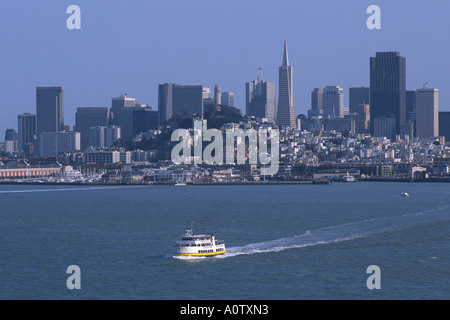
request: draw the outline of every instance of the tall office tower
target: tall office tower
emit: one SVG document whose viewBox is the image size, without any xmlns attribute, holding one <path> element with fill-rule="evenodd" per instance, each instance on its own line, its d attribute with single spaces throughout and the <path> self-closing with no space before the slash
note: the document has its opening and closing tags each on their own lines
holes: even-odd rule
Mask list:
<svg viewBox="0 0 450 320">
<path fill-rule="evenodd" d="M 12 154 L 17 152 L 18 150 L 18 136 L 16 131 L 14 130 L 16 129 L 7 129 L 5 133 L 5 151 Z"/>
<path fill-rule="evenodd" d="M 77 107 L 76 118 L 75 131 L 80 132 L 81 136 L 81 150 L 84 150 L 90 146 L 90 136 L 91 132 L 89 128 L 99 126 L 108 126 L 110 123 L 110 108 L 106 107 Z"/>
<path fill-rule="evenodd" d="M 179 114 L 184 117 L 192 118 L 193 116 L 197 116 L 203 118 L 203 97 L 202 99 L 203 87 L 200 85 L 174 85 L 173 90 L 173 114 Z"/>
<path fill-rule="evenodd" d="M 443 112 L 439 112 L 439 136 L 444 137 L 445 137 L 446 142 L 450 141 L 450 111 L 447 111 Z"/>
<path fill-rule="evenodd" d="M 293 101 L 293 91 L 292 78 L 293 74 L 291 65 L 289 67 L 288 52 L 287 47 L 287 43 L 285 40 L 284 47 L 284 51 L 283 56 L 282 65 L 279 69 L 279 89 L 277 117 L 277 124 L 294 128 L 296 127 L 295 116 Z"/>
<path fill-rule="evenodd" d="M 144 104 L 137 103 L 134 98 L 129 98 L 125 96 L 112 99 L 113 111 L 115 114 L 113 124 L 120 127 L 121 135 L 121 140 L 126 143 L 140 133 L 158 129 L 158 111 L 153 111 L 152 108 Z"/>
<path fill-rule="evenodd" d="M 259 69 L 257 80 L 246 83 L 246 112 L 247 116 L 254 116 L 261 119 L 266 118 L 268 122 L 275 123 L 276 119 L 275 120 L 276 111 L 275 113 L 276 106 L 275 87 L 275 83 L 263 80 L 262 78 L 262 74 Z"/>
<path fill-rule="evenodd" d="M 438 89 L 426 88 L 421 89 L 416 89 L 416 134 L 418 137 L 425 138 L 435 137 L 439 136 L 439 125 L 438 96 L 439 94 Z"/>
<path fill-rule="evenodd" d="M 36 87 L 36 104 L 37 126 L 37 134 L 45 132 L 62 132 L 64 129 L 64 108 L 63 87 Z"/>
<path fill-rule="evenodd" d="M 18 115 L 18 151 L 23 153 L 27 157 L 33 156 L 35 152 L 36 140 L 37 139 L 36 132 L 36 115 L 27 113 L 22 114 Z"/>
<path fill-rule="evenodd" d="M 351 87 L 353 88 L 349 88 L 349 113 L 357 113 L 358 109 L 358 106 L 362 104 L 365 105 L 369 105 L 370 103 L 370 88 L 366 87 Z"/>
<path fill-rule="evenodd" d="M 216 110 L 219 110 L 221 103 L 222 105 L 221 98 L 221 89 L 220 85 L 215 85 L 214 92 L 214 98 L 215 106 Z"/>
<path fill-rule="evenodd" d="M 327 86 L 323 89 L 322 98 L 322 105 L 323 115 L 332 119 L 335 118 L 344 118 L 344 96 L 343 89 L 338 86 Z"/>
<path fill-rule="evenodd" d="M 359 108 L 356 110 L 356 133 L 365 133 L 370 131 L 370 105 L 366 104 L 361 104 L 357 107 Z"/>
<path fill-rule="evenodd" d="M 202 85 L 182 85 L 171 83 L 159 84 L 158 99 L 158 103 L 159 121 L 160 125 L 165 121 L 170 119 L 173 115 L 177 114 L 183 117 L 189 117 L 198 116 L 203 117 L 203 98 L 205 93 Z"/>
<path fill-rule="evenodd" d="M 415 119 L 416 105 L 416 91 L 414 90 L 409 90 L 407 91 L 406 92 L 406 120 L 408 121 L 414 119 Z"/>
<path fill-rule="evenodd" d="M 392 128 L 396 134 L 400 134 L 401 124 L 406 122 L 406 58 L 401 56 L 399 52 L 377 52 L 375 57 L 370 57 L 370 101 L 371 123 L 371 133 L 374 133 L 375 118 L 395 118 L 395 128 Z M 384 124 L 391 123 L 390 121 Z"/>
<path fill-rule="evenodd" d="M 91 127 L 90 130 L 91 131 L 90 138 L 90 146 L 94 147 L 103 148 L 107 148 L 112 146 L 117 140 L 121 139 L 121 131 L 120 127 L 114 126 L 108 126 L 110 127 L 102 126 L 95 127 Z"/>
<path fill-rule="evenodd" d="M 63 152 L 73 152 L 80 151 L 80 141 L 81 141 L 79 132 L 45 132 L 40 134 L 40 156 L 55 156 Z"/>
<path fill-rule="evenodd" d="M 111 110 L 112 114 L 111 118 L 114 119 L 117 114 L 124 108 L 134 107 L 136 106 L 136 102 L 135 98 L 131 98 L 127 97 L 127 93 L 119 97 L 113 98 L 112 99 Z"/>
<path fill-rule="evenodd" d="M 164 121 L 169 120 L 173 115 L 173 89 L 174 83 L 165 83 L 158 86 L 158 101 L 159 125 L 162 125 Z M 203 90 L 202 92 L 202 99 L 203 97 Z"/>
<path fill-rule="evenodd" d="M 232 92 L 222 92 L 221 97 L 221 102 L 223 106 L 234 107 L 234 93 Z"/>
<path fill-rule="evenodd" d="M 322 110 L 322 102 L 323 88 L 314 88 L 312 92 L 311 93 L 311 110 L 317 110 L 315 111 Z"/>
</svg>

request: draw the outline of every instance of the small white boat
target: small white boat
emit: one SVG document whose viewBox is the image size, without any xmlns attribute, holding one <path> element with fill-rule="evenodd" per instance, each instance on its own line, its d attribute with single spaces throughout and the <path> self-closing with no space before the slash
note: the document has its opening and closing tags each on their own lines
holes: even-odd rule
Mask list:
<svg viewBox="0 0 450 320">
<path fill-rule="evenodd" d="M 343 178 L 344 182 L 354 182 L 357 180 L 353 177 L 355 176 L 349 175 L 348 171 L 347 173 Z"/>
<path fill-rule="evenodd" d="M 186 183 L 182 182 L 178 182 L 174 185 L 177 186 L 186 186 Z"/>
<path fill-rule="evenodd" d="M 404 192 L 400 195 L 403 197 L 410 197 L 410 195 L 408 193 Z"/>
<path fill-rule="evenodd" d="M 191 229 L 186 231 L 181 241 L 177 241 L 175 246 L 177 249 L 177 255 L 184 256 L 211 256 L 223 254 L 226 252 L 225 245 L 224 241 L 215 239 L 215 235 L 199 234 L 197 235 L 193 234 L 192 226 Z"/>
</svg>

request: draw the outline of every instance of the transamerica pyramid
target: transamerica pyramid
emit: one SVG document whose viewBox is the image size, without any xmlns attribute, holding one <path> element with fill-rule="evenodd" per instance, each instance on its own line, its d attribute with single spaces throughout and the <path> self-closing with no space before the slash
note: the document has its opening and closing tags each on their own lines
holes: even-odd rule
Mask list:
<svg viewBox="0 0 450 320">
<path fill-rule="evenodd" d="M 277 120 L 277 124 L 283 126 L 287 126 L 292 128 L 296 128 L 295 115 L 293 101 L 292 78 L 292 68 L 289 64 L 287 45 L 287 43 L 285 40 L 284 46 L 284 50 L 283 54 L 282 65 L 279 69 L 279 93 L 278 97 Z"/>
</svg>

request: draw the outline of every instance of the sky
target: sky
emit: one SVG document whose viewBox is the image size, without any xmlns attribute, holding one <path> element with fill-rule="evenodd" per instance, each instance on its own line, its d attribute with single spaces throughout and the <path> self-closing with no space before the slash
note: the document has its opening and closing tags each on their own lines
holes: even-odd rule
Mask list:
<svg viewBox="0 0 450 320">
<path fill-rule="evenodd" d="M 379 51 L 399 51 L 406 59 L 406 90 L 415 90 L 428 81 L 428 87 L 439 89 L 439 110 L 450 111 L 450 18 L 450 1 L 446 0 L 341 0 L 221 0 L 113 0 L 2 0 L 0 26 L 0 88 L 2 96 L 0 100 L 0 142 L 7 128 L 17 128 L 17 114 L 36 112 L 35 87 L 40 86 L 64 86 L 65 124 L 74 127 L 76 107 L 111 106 L 111 98 L 125 94 L 157 110 L 158 84 L 169 82 L 210 87 L 212 92 L 215 84 L 221 85 L 221 90 L 235 92 L 235 106 L 245 111 L 245 83 L 256 79 L 258 68 L 262 68 L 263 79 L 274 82 L 278 91 L 278 69 L 282 62 L 283 44 L 287 40 L 290 64 L 293 68 L 293 95 L 296 114 L 305 113 L 310 107 L 312 88 L 336 85 L 344 87 L 345 103 L 348 107 L 348 87 L 369 86 L 369 58 Z M 378 5 L 381 10 L 381 30 L 369 30 L 365 24 L 371 14 L 365 12 L 370 5 Z M 65 23 L 70 16 L 66 11 L 70 5 L 78 5 L 81 11 L 81 30 L 69 30 Z"/>
</svg>

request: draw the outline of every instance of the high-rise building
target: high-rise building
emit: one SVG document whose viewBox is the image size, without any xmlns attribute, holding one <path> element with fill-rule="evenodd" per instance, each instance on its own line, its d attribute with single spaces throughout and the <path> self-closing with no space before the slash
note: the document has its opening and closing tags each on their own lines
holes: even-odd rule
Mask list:
<svg viewBox="0 0 450 320">
<path fill-rule="evenodd" d="M 37 126 L 37 133 L 38 135 L 44 132 L 60 132 L 64 131 L 64 108 L 63 87 L 36 87 L 36 104 Z"/>
<path fill-rule="evenodd" d="M 114 123 L 115 116 L 122 110 L 122 109 L 131 107 L 132 108 L 136 106 L 136 102 L 135 98 L 133 98 L 127 97 L 127 93 L 118 97 L 112 98 L 111 110 L 112 114 L 111 118 L 112 118 Z"/>
<path fill-rule="evenodd" d="M 327 86 L 323 88 L 322 97 L 322 104 L 323 116 L 333 119 L 334 118 L 344 118 L 344 96 L 343 89 L 338 86 Z"/>
<path fill-rule="evenodd" d="M 311 93 L 311 110 L 317 110 L 315 111 L 322 110 L 322 102 L 323 88 L 314 88 L 312 92 Z"/>
<path fill-rule="evenodd" d="M 445 141 L 450 141 L 450 111 L 447 111 L 443 112 L 439 112 L 439 136 L 444 137 L 445 137 Z"/>
<path fill-rule="evenodd" d="M 129 98 L 125 96 L 117 98 L 113 98 L 112 103 L 115 107 L 113 125 L 120 127 L 121 135 L 121 140 L 126 143 L 140 133 L 158 129 L 158 111 L 153 111 L 152 108 L 144 104 L 136 103 L 135 98 Z"/>
<path fill-rule="evenodd" d="M 349 113 L 357 113 L 359 105 L 363 104 L 364 105 L 369 105 L 370 103 L 370 88 L 366 87 L 351 87 L 353 88 L 349 88 Z"/>
<path fill-rule="evenodd" d="M 28 157 L 35 155 L 36 138 L 37 140 L 36 131 L 36 115 L 34 114 L 25 113 L 18 115 L 18 151 L 23 153 L 23 154 Z"/>
<path fill-rule="evenodd" d="M 36 121 L 37 145 L 38 146 L 37 151 L 42 149 L 39 147 L 41 134 L 45 132 L 64 132 L 64 102 L 63 87 L 36 87 Z"/>
<path fill-rule="evenodd" d="M 90 136 L 90 143 L 89 145 L 95 148 L 107 148 L 112 146 L 117 140 L 121 139 L 121 128 L 116 126 L 108 126 L 110 127 L 102 126 L 98 126 L 96 127 L 91 127 L 90 130 L 91 131 Z"/>
<path fill-rule="evenodd" d="M 275 123 L 276 108 L 275 83 L 267 81 L 262 79 L 262 73 L 259 72 L 257 80 L 246 83 L 246 116 L 254 116 L 260 119 L 266 118 L 268 122 Z"/>
<path fill-rule="evenodd" d="M 375 57 L 370 57 L 370 101 L 371 123 L 371 133 L 374 133 L 375 118 L 379 118 L 390 119 L 395 118 L 395 128 L 388 129 L 388 132 L 394 131 L 396 134 L 400 134 L 401 124 L 406 122 L 406 58 L 401 56 L 399 52 L 377 52 Z M 392 121 L 380 121 L 385 125 L 391 125 Z"/>
<path fill-rule="evenodd" d="M 14 130 L 16 129 L 9 128 L 11 129 L 7 129 L 5 133 L 5 151 L 12 154 L 17 152 L 18 150 L 18 136 L 16 131 Z"/>
<path fill-rule="evenodd" d="M 356 132 L 359 133 L 364 133 L 369 132 L 370 128 L 370 105 L 366 104 L 360 104 L 357 109 L 356 112 L 357 116 L 356 117 Z"/>
<path fill-rule="evenodd" d="M 406 119 L 407 121 L 415 119 L 416 105 L 416 91 L 414 90 L 407 90 L 406 93 Z"/>
<path fill-rule="evenodd" d="M 435 137 L 439 136 L 439 122 L 438 99 L 438 89 L 425 88 L 421 89 L 416 89 L 416 133 L 417 137 L 426 138 Z"/>
<path fill-rule="evenodd" d="M 284 46 L 284 50 L 283 54 L 282 65 L 279 69 L 279 93 L 278 98 L 277 121 L 277 125 L 287 126 L 292 128 L 296 127 L 294 106 L 293 101 L 293 85 L 292 81 L 293 76 L 292 67 L 289 65 L 287 43 L 285 40 Z"/>
<path fill-rule="evenodd" d="M 158 99 L 159 125 L 161 125 L 164 121 L 169 120 L 173 115 L 177 114 L 183 117 L 191 117 L 196 116 L 203 117 L 203 101 L 205 92 L 203 86 L 199 85 L 182 85 L 171 83 L 159 84 Z"/>
<path fill-rule="evenodd" d="M 110 108 L 106 107 L 78 107 L 76 114 L 76 120 L 75 131 L 80 132 L 81 136 L 81 150 L 85 150 L 90 144 L 91 139 L 90 136 L 91 132 L 90 127 L 104 126 L 103 127 L 109 126 L 110 122 Z M 117 112 L 119 110 L 116 105 Z"/>
<path fill-rule="evenodd" d="M 215 85 L 214 92 L 214 98 L 215 106 L 216 110 L 219 110 L 220 107 L 218 107 L 222 104 L 221 99 L 221 89 L 220 85 Z"/>
<path fill-rule="evenodd" d="M 223 106 L 234 107 L 234 93 L 232 92 L 222 92 L 221 97 L 221 102 Z"/>
<path fill-rule="evenodd" d="M 173 91 L 174 83 L 165 83 L 158 86 L 158 105 L 159 121 L 159 125 L 162 125 L 164 121 L 171 119 L 173 115 Z M 202 100 L 203 98 L 203 89 L 202 91 Z"/>
</svg>

